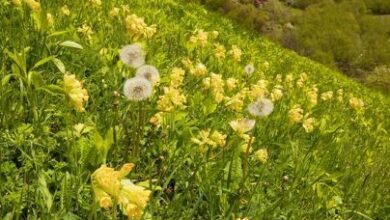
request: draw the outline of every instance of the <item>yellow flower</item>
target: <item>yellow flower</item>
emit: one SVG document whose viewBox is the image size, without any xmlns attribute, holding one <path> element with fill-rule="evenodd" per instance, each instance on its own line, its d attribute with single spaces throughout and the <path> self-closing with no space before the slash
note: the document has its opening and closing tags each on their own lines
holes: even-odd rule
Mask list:
<svg viewBox="0 0 390 220">
<path fill-rule="evenodd" d="M 306 133 L 310 133 L 314 130 L 315 120 L 314 118 L 307 118 L 303 120 L 303 124 L 302 125 Z"/>
<path fill-rule="evenodd" d="M 233 130 L 239 134 L 243 134 L 253 129 L 255 125 L 255 120 L 248 119 L 244 118 L 245 119 L 239 119 L 231 121 L 229 124 Z"/>
<path fill-rule="evenodd" d="M 116 7 L 115 7 L 110 11 L 109 15 L 110 13 L 110 16 L 115 17 L 119 15 L 120 9 Z"/>
<path fill-rule="evenodd" d="M 237 86 L 238 80 L 234 78 L 228 78 L 226 81 L 226 86 L 229 91 L 230 91 L 236 88 Z"/>
<path fill-rule="evenodd" d="M 210 139 L 214 141 L 218 146 L 223 147 L 224 147 L 226 143 L 226 139 L 227 135 L 226 134 L 222 134 L 222 133 L 218 131 L 214 131 L 210 137 Z"/>
<path fill-rule="evenodd" d="M 89 2 L 91 2 L 94 6 L 99 7 L 100 7 L 102 3 L 101 0 L 89 0 Z"/>
<path fill-rule="evenodd" d="M 281 74 L 277 74 L 275 77 L 275 80 L 273 80 L 277 83 L 282 83 L 282 75 Z"/>
<path fill-rule="evenodd" d="M 295 105 L 288 113 L 288 117 L 290 122 L 297 123 L 301 122 L 303 118 L 303 109 L 299 106 L 301 105 Z"/>
<path fill-rule="evenodd" d="M 124 212 L 124 214 L 128 216 L 129 219 L 139 219 L 143 216 L 144 210 L 148 203 L 151 192 L 150 190 L 146 190 L 144 187 L 140 186 L 134 184 L 128 180 L 123 181 L 122 179 L 122 187 L 121 192 L 117 201 L 125 207 Z"/>
<path fill-rule="evenodd" d="M 182 59 L 181 62 L 187 70 L 191 70 L 195 67 L 193 67 L 193 62 L 188 58 L 184 58 L 186 59 Z"/>
<path fill-rule="evenodd" d="M 20 7 L 22 4 L 21 0 L 12 0 L 12 2 L 16 7 Z"/>
<path fill-rule="evenodd" d="M 91 35 L 95 32 L 93 32 L 91 27 L 85 24 L 83 24 L 81 28 L 80 26 L 77 30 L 78 32 L 82 34 L 89 39 L 91 39 Z"/>
<path fill-rule="evenodd" d="M 242 52 L 240 48 L 236 45 L 233 45 L 231 50 L 227 53 L 232 56 L 233 60 L 237 61 L 241 61 Z"/>
<path fill-rule="evenodd" d="M 267 92 L 268 92 L 266 88 L 265 89 L 262 85 L 254 84 L 256 85 L 252 85 L 248 95 L 250 100 L 253 101 L 259 99 L 257 98 L 261 98 L 265 96 Z"/>
<path fill-rule="evenodd" d="M 161 111 L 164 111 L 169 112 L 173 110 L 177 107 L 179 108 L 183 108 L 185 107 L 186 99 L 181 89 L 172 86 L 168 87 L 164 87 L 164 95 L 161 95 L 157 103 L 157 109 Z"/>
<path fill-rule="evenodd" d="M 306 82 L 307 78 L 308 78 L 306 73 L 301 73 L 299 79 L 297 81 L 297 85 L 299 88 L 303 87 L 305 82 Z"/>
<path fill-rule="evenodd" d="M 364 101 L 361 99 L 355 97 L 351 97 L 349 101 L 350 106 L 355 109 L 358 110 L 362 110 L 364 107 Z"/>
<path fill-rule="evenodd" d="M 70 100 L 70 103 L 75 107 L 77 111 L 82 112 L 85 110 L 83 106 L 86 101 L 88 101 L 89 98 L 87 90 L 83 88 L 82 83 L 76 79 L 74 74 L 65 74 L 64 77 L 64 89 L 66 93 L 67 93 Z"/>
<path fill-rule="evenodd" d="M 175 67 L 176 68 L 173 68 L 170 75 L 171 85 L 171 86 L 176 87 L 177 87 L 181 86 L 184 80 L 185 72 L 183 69 Z"/>
<path fill-rule="evenodd" d="M 308 92 L 307 94 L 310 105 L 312 107 L 316 105 L 317 105 L 318 99 L 318 90 L 314 85 Z"/>
<path fill-rule="evenodd" d="M 34 0 L 25 0 L 26 3 L 33 13 L 34 12 L 39 12 L 41 10 L 41 6 L 40 3 Z"/>
<path fill-rule="evenodd" d="M 49 27 L 54 25 L 54 19 L 51 13 L 47 13 L 46 18 L 47 23 Z"/>
<path fill-rule="evenodd" d="M 230 98 L 231 97 L 225 97 L 225 106 L 226 106 L 230 109 L 237 111 L 241 111 L 243 107 L 244 103 L 245 95 L 244 97 L 242 93 L 237 93 L 237 94 Z"/>
<path fill-rule="evenodd" d="M 285 78 L 285 83 L 290 87 L 291 87 L 291 83 L 294 79 L 293 75 L 291 74 L 287 74 Z"/>
<path fill-rule="evenodd" d="M 262 163 L 265 164 L 268 160 L 269 157 L 267 149 L 263 148 L 265 149 L 261 149 L 257 151 L 256 151 L 255 155 L 257 159 L 258 160 Z"/>
<path fill-rule="evenodd" d="M 222 75 L 213 73 L 211 73 L 211 76 L 203 79 L 203 81 L 202 81 L 205 88 L 206 89 L 210 89 L 213 97 L 216 102 L 218 103 L 222 102 L 225 98 L 224 91 L 224 80 L 222 79 Z"/>
<path fill-rule="evenodd" d="M 209 129 L 205 129 L 205 130 L 200 131 L 196 139 L 196 137 L 191 138 L 191 141 L 194 143 L 199 145 L 201 153 L 205 151 L 205 146 L 208 146 L 206 145 L 213 147 L 213 148 L 217 146 L 217 143 L 210 138 L 210 131 Z"/>
<path fill-rule="evenodd" d="M 226 50 L 224 46 L 218 43 L 217 43 L 213 46 L 215 46 L 214 53 L 215 57 L 219 60 L 225 58 L 226 54 L 225 55 L 226 51 Z"/>
<path fill-rule="evenodd" d="M 103 196 L 99 201 L 100 208 L 101 207 L 105 209 L 108 209 L 112 207 L 113 204 L 112 203 L 111 197 L 107 196 Z"/>
<path fill-rule="evenodd" d="M 271 100 L 274 101 L 280 100 L 283 96 L 282 86 L 281 88 L 281 86 L 274 86 L 276 87 L 272 90 L 271 95 Z"/>
<path fill-rule="evenodd" d="M 200 63 L 198 63 L 195 67 L 195 68 L 190 69 L 192 70 L 191 73 L 198 77 L 203 76 L 206 74 L 207 74 L 207 68 L 204 64 Z"/>
<path fill-rule="evenodd" d="M 147 190 L 140 186 L 135 185 L 131 181 L 127 179 L 122 179 L 130 173 L 134 166 L 131 162 L 123 165 L 119 171 L 116 171 L 112 168 L 110 168 L 105 165 L 103 165 L 98 169 L 91 175 L 92 188 L 95 194 L 95 201 L 98 202 L 101 207 L 106 209 L 112 207 L 113 203 L 112 200 L 114 200 L 124 208 L 124 213 L 131 219 L 139 219 L 142 217 L 144 208 L 146 207 L 151 191 Z"/>
<path fill-rule="evenodd" d="M 344 93 L 343 89 L 338 89 L 337 92 L 337 98 L 338 102 L 343 102 L 344 100 Z"/>
<path fill-rule="evenodd" d="M 327 101 L 332 99 L 333 97 L 333 91 L 328 91 L 326 92 L 325 92 L 321 94 L 321 98 L 323 101 Z"/>
<path fill-rule="evenodd" d="M 70 15 L 70 11 L 67 5 L 65 5 L 61 7 L 61 13 L 66 16 L 69 16 Z"/>
<path fill-rule="evenodd" d="M 136 40 L 143 38 L 148 39 L 152 37 L 157 31 L 157 27 L 156 25 L 152 25 L 148 26 L 144 21 L 144 18 L 138 17 L 137 15 L 133 14 L 128 16 L 127 16 L 125 20 L 126 28 L 129 34 Z"/>
<path fill-rule="evenodd" d="M 205 47 L 207 45 L 208 41 L 208 34 L 210 33 L 203 31 L 205 30 L 201 29 L 194 32 L 197 34 L 192 35 L 190 38 L 190 42 L 196 45 L 196 46 Z"/>
<path fill-rule="evenodd" d="M 155 126 L 159 127 L 160 126 L 162 122 L 164 117 L 164 113 L 163 112 L 159 112 L 157 113 L 153 116 L 152 117 L 149 121 L 149 122 Z"/>
</svg>

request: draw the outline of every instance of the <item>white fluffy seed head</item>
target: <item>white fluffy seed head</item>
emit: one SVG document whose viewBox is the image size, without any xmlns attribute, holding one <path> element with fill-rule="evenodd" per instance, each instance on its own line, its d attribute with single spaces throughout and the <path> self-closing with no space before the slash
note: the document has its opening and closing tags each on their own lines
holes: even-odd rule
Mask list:
<svg viewBox="0 0 390 220">
<path fill-rule="evenodd" d="M 142 77 L 135 77 L 125 81 L 123 93 L 129 100 L 134 101 L 141 101 L 146 99 L 151 96 L 152 92 L 152 84 L 146 79 Z"/>
<path fill-rule="evenodd" d="M 271 100 L 265 98 L 261 98 L 256 101 L 256 102 L 249 104 L 248 109 L 249 113 L 254 116 L 260 117 L 264 117 L 269 115 L 273 112 L 274 106 Z"/>
<path fill-rule="evenodd" d="M 130 44 L 132 45 L 127 45 L 122 48 L 119 53 L 121 61 L 125 64 L 130 67 L 137 68 L 141 66 L 145 63 L 144 53 L 140 45 L 136 44 Z"/>
<path fill-rule="evenodd" d="M 248 75 L 252 75 L 254 73 L 255 69 L 255 67 L 251 64 L 247 64 L 249 65 L 246 65 L 244 69 L 246 74 Z"/>
<path fill-rule="evenodd" d="M 159 82 L 160 78 L 159 72 L 157 68 L 151 65 L 144 65 L 140 67 L 139 67 L 136 72 L 136 76 L 138 77 L 142 77 L 146 79 L 152 83 L 152 85 L 154 85 Z"/>
</svg>

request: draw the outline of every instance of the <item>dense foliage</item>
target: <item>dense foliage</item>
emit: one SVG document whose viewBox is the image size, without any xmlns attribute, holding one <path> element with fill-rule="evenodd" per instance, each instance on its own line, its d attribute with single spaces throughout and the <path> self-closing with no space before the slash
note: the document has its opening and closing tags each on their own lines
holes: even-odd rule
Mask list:
<svg viewBox="0 0 390 220">
<path fill-rule="evenodd" d="M 229 0 L 209 1 L 201 1 L 214 8 L 223 10 L 228 16 L 238 20 L 242 24 L 252 27 L 277 42 L 296 51 L 302 55 L 307 56 L 332 68 L 337 69 L 356 79 L 374 87 L 390 92 L 390 77 L 388 73 L 390 66 L 390 1 L 380 0 L 272 0 L 261 1 L 257 0 Z"/>
<path fill-rule="evenodd" d="M 390 134 L 390 99 L 371 91 L 335 72 L 272 43 L 197 4 L 170 0 L 57 1 L 1 0 L 0 7 L 0 140 L 0 219 L 245 219 L 390 219 Z"/>
</svg>

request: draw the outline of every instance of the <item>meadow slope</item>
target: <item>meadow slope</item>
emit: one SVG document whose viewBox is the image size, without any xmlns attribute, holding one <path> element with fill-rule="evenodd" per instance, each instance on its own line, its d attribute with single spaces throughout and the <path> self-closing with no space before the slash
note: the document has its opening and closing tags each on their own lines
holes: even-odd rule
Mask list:
<svg viewBox="0 0 390 220">
<path fill-rule="evenodd" d="M 278 46 L 225 18 L 198 5 L 179 0 L 145 0 L 83 1 L 40 1 L 40 8 L 30 0 L 25 3 L 0 1 L 0 52 L 0 165 L 0 219 L 140 219 L 257 219 L 390 219 L 390 99 L 370 90 L 319 64 Z M 139 69 L 128 67 L 121 57 L 120 48 L 137 42 L 144 52 L 146 63 L 157 67 L 160 77 L 159 82 L 154 84 L 151 96 L 144 101 L 131 101 L 125 83 L 126 79 L 132 78 Z M 250 114 L 247 107 L 259 98 L 268 98 L 274 105 L 269 116 L 257 117 Z M 102 164 L 115 168 L 118 172 L 105 168 Z"/>
</svg>

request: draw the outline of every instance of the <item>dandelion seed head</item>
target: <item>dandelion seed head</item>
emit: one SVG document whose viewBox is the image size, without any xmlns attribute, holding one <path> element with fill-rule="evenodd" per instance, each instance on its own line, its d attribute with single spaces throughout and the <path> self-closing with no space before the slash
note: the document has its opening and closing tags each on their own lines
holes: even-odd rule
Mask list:
<svg viewBox="0 0 390 220">
<path fill-rule="evenodd" d="M 151 96 L 152 92 L 152 84 L 146 79 L 142 77 L 136 77 L 129 79 L 125 82 L 124 89 L 124 93 L 127 98 L 132 101 L 141 101 L 146 99 Z"/>
<path fill-rule="evenodd" d="M 244 70 L 247 75 L 252 75 L 254 73 L 255 69 L 256 68 L 252 65 L 254 64 L 249 64 L 245 66 Z"/>
<path fill-rule="evenodd" d="M 160 78 L 159 72 L 157 68 L 151 65 L 144 65 L 140 67 L 139 67 L 136 72 L 136 76 L 139 77 L 143 77 L 152 83 L 152 85 L 154 85 L 159 82 Z"/>
<path fill-rule="evenodd" d="M 249 113 L 254 116 L 260 117 L 264 117 L 269 115 L 273 112 L 274 106 L 272 101 L 268 99 L 264 98 L 261 98 L 256 101 L 256 102 L 249 104 L 248 109 Z"/>
<path fill-rule="evenodd" d="M 132 45 L 127 45 L 123 47 L 120 51 L 120 60 L 128 66 L 135 68 L 137 68 L 143 65 L 145 61 L 144 54 L 144 53 L 140 45 L 136 44 L 130 44 Z"/>
</svg>

